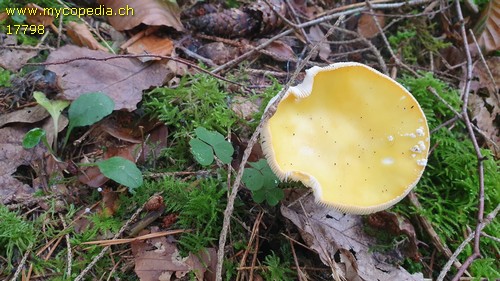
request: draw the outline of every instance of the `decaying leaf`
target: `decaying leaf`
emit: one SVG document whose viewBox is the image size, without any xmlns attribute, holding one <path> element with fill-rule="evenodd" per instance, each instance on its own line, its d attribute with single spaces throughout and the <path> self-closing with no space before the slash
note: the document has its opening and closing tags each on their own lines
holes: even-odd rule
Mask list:
<svg viewBox="0 0 500 281">
<path fill-rule="evenodd" d="M 127 12 L 127 15 L 116 15 L 108 17 L 110 24 L 118 31 L 129 30 L 141 24 L 153 26 L 165 26 L 172 27 L 178 31 L 183 31 L 184 28 L 180 20 L 180 11 L 175 1 L 151 0 L 135 1 L 137 0 L 98 0 L 98 3 L 106 6 L 106 8 L 110 8 L 114 11 L 126 9 L 123 13 Z"/>
<path fill-rule="evenodd" d="M 488 141 L 486 144 L 493 151 L 497 158 L 500 158 L 500 130 L 498 122 L 500 119 L 500 97 L 498 93 L 498 87 L 500 84 L 500 57 L 490 57 L 487 61 L 490 70 L 495 81 L 492 81 L 484 65 L 479 61 L 474 64 L 473 71 L 473 76 L 478 79 L 474 79 L 471 83 L 471 89 L 472 93 L 469 97 L 469 108 L 472 113 L 472 119 L 477 125 L 493 142 Z"/>
<path fill-rule="evenodd" d="M 14 111 L 10 113 L 6 114 L 0 115 L 0 127 L 12 123 L 35 123 L 47 118 L 49 114 L 46 109 L 39 105 L 33 107 L 29 107 Z"/>
<path fill-rule="evenodd" d="M 480 46 L 484 47 L 486 52 L 491 52 L 496 50 L 500 50 L 500 1 L 496 0 L 491 0 L 487 5 L 481 16 L 480 20 L 475 28 L 476 32 L 479 36 L 478 38 L 478 42 Z"/>
<path fill-rule="evenodd" d="M 205 280 L 214 280 L 211 272 L 215 272 L 216 252 L 214 248 L 209 248 L 202 251 L 198 255 L 190 254 L 188 257 L 182 258 L 175 244 L 168 242 L 164 236 L 143 241 L 136 241 L 131 243 L 132 252 L 135 258 L 135 272 L 141 281 L 167 281 L 185 276 L 189 272 L 194 272 L 196 279 L 200 281 Z"/>
<path fill-rule="evenodd" d="M 364 37 L 369 39 L 374 37 L 378 35 L 379 34 L 379 30 L 376 25 L 375 22 L 374 16 L 370 13 L 363 13 L 359 19 L 358 21 L 358 25 L 357 30 L 360 35 Z M 375 16 L 378 22 L 382 28 L 385 26 L 385 20 L 384 13 L 379 11 L 377 11 L 376 13 L 375 11 Z"/>
<path fill-rule="evenodd" d="M 50 26 L 57 34 L 58 30 L 53 24 L 54 17 L 44 12 L 44 8 L 41 7 L 33 3 L 30 3 L 25 6 L 25 8 L 38 12 L 36 14 L 32 13 L 26 13 L 26 21 L 28 24 L 37 25 L 43 25 L 46 27 Z"/>
<path fill-rule="evenodd" d="M 9 49 L 8 46 L 17 46 L 17 39 L 15 35 L 7 35 L 3 40 L 2 45 L 8 48 L 0 48 L 0 67 L 15 72 L 21 68 L 28 60 L 34 57 L 38 54 L 38 50 L 31 50 Z"/>
<path fill-rule="evenodd" d="M 125 109 L 129 111 L 135 110 L 137 104 L 142 98 L 142 91 L 150 87 L 162 85 L 165 78 L 171 71 L 161 62 L 157 62 L 145 64 L 134 58 L 118 58 L 101 61 L 91 60 L 113 57 L 111 54 L 70 45 L 66 45 L 51 53 L 46 62 L 57 62 L 66 61 L 77 58 L 85 57 L 90 59 L 78 60 L 61 64 L 46 67 L 57 74 L 59 86 L 62 90 L 61 99 L 74 100 L 82 94 L 92 92 L 102 92 L 108 95 L 115 103 L 115 110 Z"/>
<path fill-rule="evenodd" d="M 28 129 L 13 127 L 0 128 L 0 203 L 5 204 L 16 201 L 29 199 L 34 191 L 34 188 L 20 181 L 12 176 L 12 175 L 20 165 L 25 165 L 29 166 L 31 162 L 42 157 L 44 151 L 40 146 L 27 150 L 22 147 L 22 140 Z"/>
<path fill-rule="evenodd" d="M 323 32 L 320 28 L 319 26 L 315 25 L 310 28 L 308 36 L 312 43 L 316 43 L 321 41 L 325 34 Z M 319 45 L 319 56 L 322 60 L 326 61 L 330 55 L 331 53 L 330 45 L 327 43 L 323 42 L 323 43 Z"/>
<path fill-rule="evenodd" d="M 265 48 L 266 52 L 265 54 L 269 55 L 274 59 L 278 61 L 283 61 L 281 62 L 290 61 L 296 59 L 296 56 L 294 52 L 291 47 L 282 41 L 278 40 L 274 41 Z M 264 39 L 258 41 L 258 44 L 263 43 Z"/>
<path fill-rule="evenodd" d="M 77 46 L 87 47 L 92 50 L 100 50 L 108 53 L 108 50 L 103 46 L 95 39 L 90 31 L 86 25 L 82 23 L 70 22 L 66 25 L 67 34 Z"/>
<path fill-rule="evenodd" d="M 127 53 L 134 54 L 148 54 L 159 55 L 164 56 L 171 55 L 174 48 L 173 42 L 170 38 L 166 37 L 161 37 L 155 34 L 149 34 L 149 35 L 142 37 L 138 40 L 131 44 L 127 49 L 126 47 Z M 144 62 L 155 59 L 157 58 L 143 58 L 142 61 Z"/>
<path fill-rule="evenodd" d="M 339 273 L 347 280 L 410 280 L 414 281 L 423 280 L 422 273 L 410 274 L 404 269 L 389 262 L 394 259 L 383 253 L 373 252 L 372 247 L 376 242 L 374 238 L 367 235 L 363 229 L 363 222 L 361 216 L 340 213 L 316 204 L 311 194 L 299 202 L 290 207 L 282 206 L 281 211 L 284 216 L 289 219 L 298 227 L 302 237 L 311 248 L 318 253 L 320 258 L 326 265 L 335 267 Z M 334 262 L 336 255 L 340 257 L 340 262 Z"/>
</svg>

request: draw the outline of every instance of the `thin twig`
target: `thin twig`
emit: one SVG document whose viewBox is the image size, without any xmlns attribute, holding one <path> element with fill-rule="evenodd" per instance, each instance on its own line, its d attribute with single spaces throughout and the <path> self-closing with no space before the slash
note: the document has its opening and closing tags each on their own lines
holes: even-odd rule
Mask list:
<svg viewBox="0 0 500 281">
<path fill-rule="evenodd" d="M 484 66 L 489 77 L 490 81 L 494 86 L 494 93 L 498 100 L 498 87 L 491 71 L 484 57 L 480 47 L 472 30 L 469 29 L 469 31 L 470 35 L 473 40 L 478 51 L 479 56 Z"/>
<path fill-rule="evenodd" d="M 476 137 L 467 112 L 470 87 L 472 76 L 472 60 L 467 39 L 464 20 L 459 0 L 455 1 L 457 13 L 459 20 L 461 33 L 467 60 L 466 80 L 463 92 L 463 96 L 462 115 L 475 151 L 478 163 L 479 192 L 478 196 L 479 200 L 478 205 L 477 224 L 474 239 L 473 253 L 468 257 L 452 280 L 453 281 L 457 281 L 464 273 L 476 258 L 480 257 L 480 241 L 484 215 L 484 166 L 483 164 L 484 158 L 479 147 Z"/>
<path fill-rule="evenodd" d="M 67 249 L 67 272 L 66 274 L 68 278 L 71 278 L 72 264 L 73 255 L 72 254 L 70 239 L 68 232 L 65 236 Z M 63 225 L 64 229 L 65 229 L 68 227 L 66 221 L 64 220 L 64 216 L 60 213 L 59 212 L 59 217 Z"/>
<path fill-rule="evenodd" d="M 67 64 L 76 61 L 84 60 L 97 61 L 106 61 L 115 59 L 134 58 L 156 58 L 172 60 L 181 63 L 185 64 L 191 67 L 196 69 L 201 72 L 208 74 L 214 77 L 223 81 L 243 87 L 245 87 L 243 84 L 233 81 L 216 74 L 201 67 L 187 60 L 170 56 L 159 55 L 151 54 L 144 54 L 132 55 L 128 54 L 124 55 L 112 55 L 111 53 L 109 57 L 102 58 L 98 58 L 86 56 L 68 59 L 52 62 L 31 63 L 27 63 L 23 65 L 39 66 L 56 65 Z"/>
<path fill-rule="evenodd" d="M 216 281 L 222 281 L 222 269 L 225 252 L 225 247 L 230 221 L 234 208 L 234 204 L 241 182 L 245 165 L 247 162 L 253 147 L 257 142 L 261 131 L 265 123 L 269 120 L 276 110 L 277 106 L 284 96 L 290 86 L 294 81 L 311 56 L 327 37 L 334 31 L 334 27 L 338 26 L 344 17 L 342 15 L 333 26 L 318 43 L 317 42 L 308 55 L 297 67 L 290 80 L 279 94 L 272 104 L 270 104 L 264 113 L 260 122 L 252 135 L 244 152 L 234 181 L 232 187 L 224 214 L 223 224 L 219 239 L 219 246 L 217 256 Z"/>
<path fill-rule="evenodd" d="M 15 271 L 13 278 L 12 277 L 11 281 L 17 281 L 19 275 L 24 267 L 25 264 L 33 246 L 33 244 L 30 244 L 17 268 L 16 273 Z"/>
<path fill-rule="evenodd" d="M 98 261 L 101 259 L 111 246 L 105 246 L 98 255 L 94 257 L 94 258 L 87 266 L 74 280 L 74 281 L 78 281 L 82 280 Z M 113 239 L 116 239 L 122 235 L 122 234 L 128 227 L 139 215 L 149 200 L 147 200 L 141 207 L 136 210 L 136 211 L 114 236 Z M 159 195 L 159 193 L 157 193 L 150 197 L 151 198 Z"/>
<path fill-rule="evenodd" d="M 378 31 L 384 42 L 386 47 L 391 55 L 391 56 L 396 64 L 397 65 L 402 67 L 417 77 L 419 77 L 418 73 L 402 62 L 392 49 L 383 29 L 380 24 L 374 10 L 373 4 L 371 4 L 369 0 L 365 0 L 365 2 L 367 6 L 369 11 L 372 15 L 376 27 L 377 27 Z M 385 73 L 386 75 L 389 73 Z"/>
<path fill-rule="evenodd" d="M 486 217 L 484 221 L 479 224 L 478 223 L 479 228 L 476 228 L 476 230 L 470 233 L 468 237 L 460 244 L 447 262 L 444 266 L 439 275 L 436 281 L 441 281 L 443 280 L 450 269 L 452 264 L 454 263 L 458 256 L 464 249 L 469 242 L 475 237 L 478 230 L 480 231 L 490 223 L 494 220 L 493 219 L 497 216 L 497 214 L 500 210 L 500 204 L 498 204 L 496 208 L 489 214 Z"/>
</svg>

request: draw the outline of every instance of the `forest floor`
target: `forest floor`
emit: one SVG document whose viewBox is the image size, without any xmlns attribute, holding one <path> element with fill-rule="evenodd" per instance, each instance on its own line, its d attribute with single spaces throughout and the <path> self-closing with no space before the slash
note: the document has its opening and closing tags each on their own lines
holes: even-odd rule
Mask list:
<svg viewBox="0 0 500 281">
<path fill-rule="evenodd" d="M 500 208 L 499 138 L 500 118 L 500 0 L 435 1 L 415 0 L 334 1 L 330 0 L 186 1 L 134 0 L 41 0 L 23 1 L 0 0 L 0 280 L 425 280 L 500 280 L 500 224 L 496 216 Z M 354 74 L 322 86 L 338 99 L 320 106 L 352 103 L 350 89 L 337 89 L 347 79 L 378 88 L 372 73 L 382 73 L 385 81 L 397 81 L 414 96 L 426 118 L 430 136 L 420 148 L 429 154 L 418 166 L 426 166 L 414 190 L 404 189 L 405 198 L 389 209 L 360 216 L 358 207 L 333 208 L 317 203 L 304 176 L 295 176 L 306 182 L 282 181 L 269 149 L 289 146 L 291 139 L 266 137 L 268 124 L 285 92 L 309 76 L 304 70 L 341 62 L 351 62 Z M 367 171 L 346 172 L 347 166 L 316 169 L 332 172 L 324 177 L 334 185 L 344 173 L 348 178 L 399 179 L 402 174 L 367 175 Z M 343 154 L 353 159 L 354 143 L 369 143 L 369 135 L 358 140 L 337 127 L 353 128 L 332 118 L 334 139 L 350 139 Z M 394 114 L 387 122 L 407 119 L 384 102 L 382 107 L 367 110 L 377 116 Z M 367 191 L 381 184 L 371 183 L 362 185 Z M 361 110 L 362 106 L 351 106 L 347 112 Z M 328 83 L 327 79 L 315 78 L 314 83 Z M 301 120 L 285 116 L 293 124 Z M 347 194 L 358 186 L 336 194 Z"/>
</svg>

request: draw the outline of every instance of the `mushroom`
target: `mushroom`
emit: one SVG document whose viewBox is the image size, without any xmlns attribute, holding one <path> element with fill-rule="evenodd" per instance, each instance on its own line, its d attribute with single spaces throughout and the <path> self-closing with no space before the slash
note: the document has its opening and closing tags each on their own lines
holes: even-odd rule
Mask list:
<svg viewBox="0 0 500 281">
<path fill-rule="evenodd" d="M 337 63 L 324 67 L 313 67 L 307 70 L 304 82 L 294 87 L 290 87 L 277 106 L 275 114 L 264 124 L 261 141 L 264 152 L 271 168 L 281 180 L 292 180 L 299 181 L 312 188 L 316 201 L 346 213 L 366 214 L 386 209 L 395 204 L 405 197 L 418 182 L 427 164 L 430 136 L 426 118 L 417 101 L 404 87 L 389 77 L 368 66 L 358 63 Z M 273 104 L 278 94 L 269 104 Z"/>
</svg>

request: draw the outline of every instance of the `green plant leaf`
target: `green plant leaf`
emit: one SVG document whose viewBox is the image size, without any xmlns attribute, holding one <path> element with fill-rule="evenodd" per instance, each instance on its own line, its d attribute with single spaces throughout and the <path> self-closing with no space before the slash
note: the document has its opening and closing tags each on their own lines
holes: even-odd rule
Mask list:
<svg viewBox="0 0 500 281">
<path fill-rule="evenodd" d="M 251 190 L 254 191 L 258 190 L 262 188 L 264 184 L 264 178 L 261 173 L 257 170 L 252 168 L 246 168 L 244 171 L 243 175 L 242 180 L 246 187 Z"/>
<path fill-rule="evenodd" d="M 143 177 L 141 172 L 134 163 L 124 158 L 120 157 L 112 157 L 102 161 L 97 162 L 96 164 L 103 175 L 117 182 L 118 183 L 128 187 L 130 192 L 135 193 L 134 189 L 141 186 L 143 183 Z"/>
<path fill-rule="evenodd" d="M 214 146 L 222 142 L 226 142 L 224 136 L 221 134 L 215 131 L 210 131 L 203 127 L 199 127 L 195 129 L 195 133 L 198 138 L 212 146 Z"/>
<path fill-rule="evenodd" d="M 38 104 L 39 104 L 45 108 L 49 113 L 54 120 L 54 124 L 59 124 L 57 123 L 62 111 L 71 103 L 69 101 L 61 100 L 56 100 L 52 101 L 48 99 L 47 98 L 44 93 L 37 91 L 33 95 Z"/>
<path fill-rule="evenodd" d="M 39 128 L 34 128 L 27 132 L 23 139 L 22 144 L 23 148 L 29 149 L 34 147 L 39 144 L 43 137 L 45 137 L 46 133 L 43 129 Z"/>
<path fill-rule="evenodd" d="M 197 162 L 204 166 L 210 165 L 213 162 L 214 158 L 213 148 L 204 142 L 196 138 L 193 139 L 191 139 L 189 143 L 191 147 L 191 151 L 194 157 Z"/>
<path fill-rule="evenodd" d="M 252 196 L 255 202 L 258 203 L 262 203 L 265 199 L 265 202 L 266 200 L 268 205 L 273 206 L 277 205 L 284 197 L 284 193 L 282 189 L 273 187 L 275 188 L 263 188 L 256 191 L 252 191 Z"/>
<path fill-rule="evenodd" d="M 209 165 L 213 162 L 214 158 L 214 153 L 222 163 L 227 164 L 231 163 L 234 149 L 230 142 L 226 141 L 223 135 L 215 131 L 210 131 L 203 127 L 199 127 L 195 129 L 196 138 L 192 139 L 190 142 L 192 152 L 195 158 L 200 164 L 205 165 Z"/>
<path fill-rule="evenodd" d="M 224 140 L 224 141 L 214 145 L 213 146 L 214 151 L 217 156 L 224 164 L 228 164 L 231 163 L 234 150 L 233 146 L 228 142 Z"/>
<path fill-rule="evenodd" d="M 96 93 L 90 93 L 84 94 L 78 97 L 71 105 L 68 111 L 68 115 L 71 128 L 91 125 L 99 121 L 106 116 L 112 113 L 115 104 L 113 100 L 106 95 L 97 91 Z"/>
</svg>

